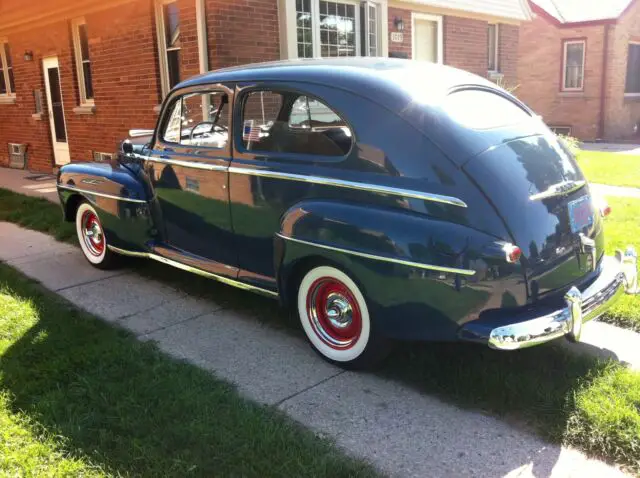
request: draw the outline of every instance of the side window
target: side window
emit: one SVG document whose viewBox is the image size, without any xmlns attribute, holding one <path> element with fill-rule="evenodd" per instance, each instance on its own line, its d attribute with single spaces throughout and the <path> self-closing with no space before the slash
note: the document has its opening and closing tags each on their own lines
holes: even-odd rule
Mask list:
<svg viewBox="0 0 640 478">
<path fill-rule="evenodd" d="M 307 155 L 344 156 L 350 151 L 352 142 L 352 134 L 346 122 L 330 108 L 320 101 L 297 94 L 266 91 L 250 92 L 245 100 L 243 112 L 243 145 L 247 150 L 252 151 L 291 153 Z"/>
<path fill-rule="evenodd" d="M 177 143 L 187 146 L 199 146 L 215 148 L 223 148 L 227 146 L 229 136 L 228 119 L 228 97 L 225 93 L 217 92 L 208 92 L 206 93 L 196 93 L 184 96 L 176 102 L 173 110 L 165 127 L 163 138 L 166 142 Z"/>
</svg>

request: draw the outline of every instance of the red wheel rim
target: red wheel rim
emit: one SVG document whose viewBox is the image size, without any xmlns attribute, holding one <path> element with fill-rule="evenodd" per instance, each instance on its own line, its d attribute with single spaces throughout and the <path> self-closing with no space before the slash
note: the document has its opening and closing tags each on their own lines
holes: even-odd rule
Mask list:
<svg viewBox="0 0 640 478">
<path fill-rule="evenodd" d="M 348 286 L 333 277 L 323 277 L 316 280 L 309 289 L 307 295 L 307 316 L 316 335 L 326 344 L 332 348 L 339 350 L 345 350 L 353 347 L 358 340 L 362 330 L 362 316 L 358 302 Z"/>
<path fill-rule="evenodd" d="M 81 218 L 81 226 L 82 238 L 90 254 L 96 257 L 100 257 L 103 254 L 105 246 L 105 239 L 101 224 L 96 214 L 91 211 L 85 211 Z"/>
</svg>

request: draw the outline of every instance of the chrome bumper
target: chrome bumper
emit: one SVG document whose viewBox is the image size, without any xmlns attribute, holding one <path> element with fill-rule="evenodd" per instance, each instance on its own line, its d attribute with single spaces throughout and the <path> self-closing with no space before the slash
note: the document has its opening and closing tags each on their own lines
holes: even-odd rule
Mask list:
<svg viewBox="0 0 640 478">
<path fill-rule="evenodd" d="M 632 294 L 637 293 L 637 257 L 633 248 L 628 248 L 624 254 L 618 250 L 615 257 L 605 256 L 602 261 L 600 275 L 590 286 L 581 293 L 576 287 L 572 287 L 564 296 L 566 306 L 549 314 L 522 322 L 497 327 L 491 331 L 488 343 L 491 348 L 503 350 L 512 350 L 534 346 L 564 336 L 573 341 L 579 341 L 583 324 L 604 314 L 622 294 L 626 292 Z"/>
</svg>

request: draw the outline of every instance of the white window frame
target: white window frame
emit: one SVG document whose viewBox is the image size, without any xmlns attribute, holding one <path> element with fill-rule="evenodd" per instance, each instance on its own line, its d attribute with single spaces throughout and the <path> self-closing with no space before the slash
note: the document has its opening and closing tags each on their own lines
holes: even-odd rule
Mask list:
<svg viewBox="0 0 640 478">
<path fill-rule="evenodd" d="M 74 57 L 75 59 L 79 90 L 80 106 L 95 106 L 94 98 L 88 99 L 85 84 L 84 70 L 83 67 L 84 61 L 82 58 L 82 51 L 79 30 L 80 25 L 86 25 L 85 19 L 83 18 L 78 18 L 72 21 L 72 31 L 74 50 Z M 90 66 L 92 62 L 89 60 Z M 93 82 L 93 75 L 92 80 Z"/>
<path fill-rule="evenodd" d="M 436 22 L 438 30 L 437 35 L 437 64 L 444 64 L 444 43 L 443 20 L 443 16 L 422 13 L 412 12 L 411 16 L 412 38 L 412 48 L 411 50 L 413 59 L 414 57 L 415 48 L 416 42 L 416 30 L 415 26 L 416 20 L 424 20 Z"/>
<path fill-rule="evenodd" d="M 364 35 L 360 34 L 365 38 L 365 43 L 362 47 L 366 53 L 366 56 L 370 56 L 371 42 L 369 27 L 370 19 L 370 8 L 374 8 L 376 11 L 376 23 L 377 21 L 375 38 L 376 44 L 375 46 L 376 50 L 376 57 L 382 56 L 381 53 L 382 45 L 381 38 L 381 29 L 382 5 L 379 3 L 371 1 L 364 1 L 360 3 L 364 6 L 365 19 L 364 17 L 365 30 Z"/>
<path fill-rule="evenodd" d="M 162 98 L 166 97 L 170 90 L 169 84 L 170 84 L 169 72 L 167 60 L 167 53 L 168 53 L 166 37 L 166 28 L 164 14 L 164 5 L 176 2 L 176 0 L 155 0 L 156 31 L 157 35 L 157 43 L 159 58 L 159 64 Z"/>
<path fill-rule="evenodd" d="M 585 79 L 585 72 L 586 50 L 586 40 L 582 39 L 578 40 L 563 40 L 562 74 L 562 78 L 561 91 L 566 92 L 580 92 L 584 91 Z M 582 44 L 583 48 L 582 63 L 582 79 L 580 87 L 566 87 L 566 78 L 567 56 L 568 46 L 573 44 Z"/>
<path fill-rule="evenodd" d="M 10 100 L 12 103 L 16 96 L 16 92 L 12 90 L 10 82 L 8 68 L 8 64 L 7 60 L 5 56 L 5 44 L 9 44 L 7 38 L 0 38 L 0 66 L 2 67 L 2 71 L 7 89 L 7 93 L 0 94 L 0 102 L 3 100 Z M 13 65 L 12 68 L 14 75 L 14 81 L 15 79 L 15 69 Z"/>
<path fill-rule="evenodd" d="M 628 65 L 627 64 L 627 69 L 625 69 L 625 88 L 624 97 L 640 97 L 640 92 L 626 92 L 626 75 L 628 67 Z M 630 40 L 629 42 L 628 40 L 628 45 L 640 45 L 640 41 L 634 41 Z M 627 63 L 629 60 L 629 48 L 627 48 Z"/>
<path fill-rule="evenodd" d="M 489 69 L 488 67 L 488 72 L 496 74 L 500 72 L 500 65 L 499 61 L 500 57 L 499 52 L 499 47 L 500 41 L 499 43 L 500 33 L 500 27 L 498 23 L 489 22 L 487 26 L 495 26 L 495 35 L 494 56 L 494 60 L 493 58 L 495 69 Z M 489 54 L 489 51 L 486 52 Z"/>
<path fill-rule="evenodd" d="M 362 56 L 361 34 L 361 5 L 366 4 L 377 5 L 378 15 L 378 56 L 388 56 L 388 0 L 328 0 L 344 4 L 353 5 L 355 9 L 355 27 L 356 57 Z M 281 55 L 282 59 L 298 59 L 296 12 L 296 0 L 278 0 L 278 6 L 280 21 Z M 319 11 L 319 0 L 311 0 L 313 58 L 320 58 L 321 48 L 320 44 Z"/>
</svg>

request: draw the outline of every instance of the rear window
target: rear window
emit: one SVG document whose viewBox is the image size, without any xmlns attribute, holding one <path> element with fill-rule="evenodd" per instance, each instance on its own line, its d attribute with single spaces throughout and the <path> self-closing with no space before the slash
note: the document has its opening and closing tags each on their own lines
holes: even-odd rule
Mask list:
<svg viewBox="0 0 640 478">
<path fill-rule="evenodd" d="M 503 127 L 529 120 L 532 116 L 517 104 L 504 96 L 484 90 L 476 89 L 468 89 L 454 92 L 447 96 L 442 109 L 456 122 L 465 127 L 478 130 L 485 130 Z"/>
</svg>

